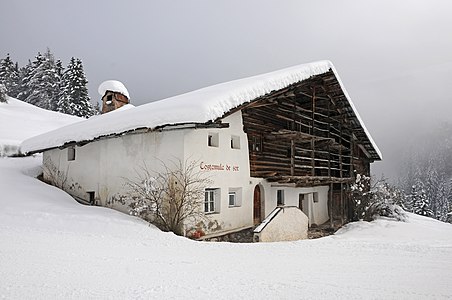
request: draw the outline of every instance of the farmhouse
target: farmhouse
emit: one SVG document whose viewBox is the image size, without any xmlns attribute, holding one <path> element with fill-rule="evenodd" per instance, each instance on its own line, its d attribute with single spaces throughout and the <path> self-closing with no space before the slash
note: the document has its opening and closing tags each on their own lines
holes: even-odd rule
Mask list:
<svg viewBox="0 0 452 300">
<path fill-rule="evenodd" d="M 200 170 L 206 171 L 210 179 L 210 185 L 205 187 L 204 212 L 208 220 L 203 225 L 203 231 L 209 235 L 217 235 L 258 225 L 277 208 L 297 207 L 306 215 L 310 226 L 336 222 L 343 224 L 353 216 L 353 206 L 348 197 L 348 189 L 357 174 L 369 175 L 371 163 L 382 157 L 343 86 L 333 65 L 328 61 L 320 61 L 212 86 L 177 96 L 125 110 L 121 109 L 88 119 L 27 140 L 22 144 L 22 152 L 29 154 L 43 152 L 44 169 L 51 171 L 43 173 L 47 180 L 55 180 L 54 174 L 62 175 L 61 187 L 75 197 L 100 205 L 106 205 L 112 199 L 125 193 L 123 180 L 135 177 L 137 170 L 144 164 L 153 171 L 161 168 L 161 162 L 180 161 L 196 161 Z"/>
</svg>

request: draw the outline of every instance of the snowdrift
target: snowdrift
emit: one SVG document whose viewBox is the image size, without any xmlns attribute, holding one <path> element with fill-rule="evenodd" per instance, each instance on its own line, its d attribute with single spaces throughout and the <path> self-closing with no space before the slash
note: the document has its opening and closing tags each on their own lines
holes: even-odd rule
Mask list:
<svg viewBox="0 0 452 300">
<path fill-rule="evenodd" d="M 0 156 L 10 156 L 19 154 L 19 147 L 23 140 L 27 139 L 32 137 L 61 127 L 70 124 L 83 120 L 83 118 L 68 115 L 42 109 L 14 98 L 8 96 L 8 103 L 0 103 Z"/>
<path fill-rule="evenodd" d="M 15 299 L 33 298 L 38 299 L 88 299 L 97 298 L 120 299 L 236 299 L 404 299 L 451 298 L 452 252 L 452 225 L 410 214 L 406 223 L 383 219 L 372 222 L 360 222 L 349 224 L 335 235 L 315 240 L 274 243 L 240 244 L 196 242 L 161 231 L 136 218 L 105 208 L 80 205 L 62 191 L 38 181 L 33 177 L 40 172 L 41 158 L 37 157 L 0 159 L 0 204 L 2 208 L 0 212 L 0 298 Z"/>
</svg>

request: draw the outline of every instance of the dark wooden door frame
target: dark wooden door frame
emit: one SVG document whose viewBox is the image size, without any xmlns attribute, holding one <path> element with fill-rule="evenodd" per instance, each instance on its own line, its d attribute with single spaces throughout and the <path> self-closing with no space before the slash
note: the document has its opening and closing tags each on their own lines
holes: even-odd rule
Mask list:
<svg viewBox="0 0 452 300">
<path fill-rule="evenodd" d="M 256 185 L 254 189 L 253 198 L 253 221 L 254 225 L 258 224 L 262 222 L 262 195 L 261 188 L 258 186 L 260 185 Z"/>
</svg>

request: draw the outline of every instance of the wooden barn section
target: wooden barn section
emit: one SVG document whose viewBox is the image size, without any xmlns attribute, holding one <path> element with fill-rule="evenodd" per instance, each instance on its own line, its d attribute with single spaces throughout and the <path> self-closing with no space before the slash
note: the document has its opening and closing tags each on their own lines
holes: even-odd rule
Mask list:
<svg viewBox="0 0 452 300">
<path fill-rule="evenodd" d="M 309 79 L 291 85 L 284 89 L 272 92 L 238 108 L 242 111 L 244 130 L 248 136 L 250 168 L 250 177 L 259 177 L 276 184 L 288 186 L 303 187 L 330 185 L 329 202 L 330 215 L 342 224 L 351 219 L 353 211 L 348 194 L 350 184 L 357 173 L 369 176 L 370 170 L 370 163 L 376 160 L 380 160 L 380 156 L 359 119 L 332 70 L 326 73 L 314 76 Z"/>
</svg>

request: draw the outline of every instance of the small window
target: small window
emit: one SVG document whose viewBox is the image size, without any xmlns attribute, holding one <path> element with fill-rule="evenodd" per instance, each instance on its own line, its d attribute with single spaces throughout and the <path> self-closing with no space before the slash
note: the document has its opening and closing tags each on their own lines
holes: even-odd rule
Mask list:
<svg viewBox="0 0 452 300">
<path fill-rule="evenodd" d="M 260 136 L 252 136 L 252 151 L 257 152 L 261 152 L 262 150 L 262 140 Z"/>
<path fill-rule="evenodd" d="M 284 199 L 284 190 L 277 190 L 277 206 L 283 206 L 285 204 Z"/>
<path fill-rule="evenodd" d="M 318 192 L 314 192 L 316 193 L 313 193 L 313 201 L 314 203 L 318 203 L 319 201 L 319 199 Z"/>
<path fill-rule="evenodd" d="M 93 191 L 89 191 L 88 193 L 87 191 L 89 203 L 92 205 L 96 204 L 95 203 L 95 192 Z"/>
<path fill-rule="evenodd" d="M 208 188 L 210 189 L 205 189 L 204 209 L 205 214 L 206 213 L 210 213 L 219 212 L 219 205 L 220 189 L 212 189 Z"/>
<path fill-rule="evenodd" d="M 113 96 L 114 95 L 110 94 L 106 96 L 106 101 L 104 102 L 108 105 L 113 105 L 112 99 L 113 101 Z"/>
<path fill-rule="evenodd" d="M 228 197 L 228 203 L 229 207 L 239 207 L 241 206 L 242 198 L 242 188 L 229 188 Z"/>
<path fill-rule="evenodd" d="M 234 149 L 240 149 L 240 137 L 238 136 L 231 136 L 231 148 Z"/>
<path fill-rule="evenodd" d="M 209 133 L 208 136 L 208 146 L 213 147 L 218 147 L 219 145 L 219 134 L 217 133 Z"/>
<path fill-rule="evenodd" d="M 303 203 L 305 199 L 305 194 L 299 194 L 299 206 L 298 204 L 299 209 L 303 211 Z"/>
<path fill-rule="evenodd" d="M 229 202 L 229 206 L 236 206 L 236 192 L 232 191 L 230 191 L 228 195 Z"/>
<path fill-rule="evenodd" d="M 75 148 L 76 147 L 72 146 L 67 148 L 68 150 L 67 149 L 68 153 L 67 151 L 68 157 L 68 161 L 74 161 L 75 159 Z"/>
</svg>

